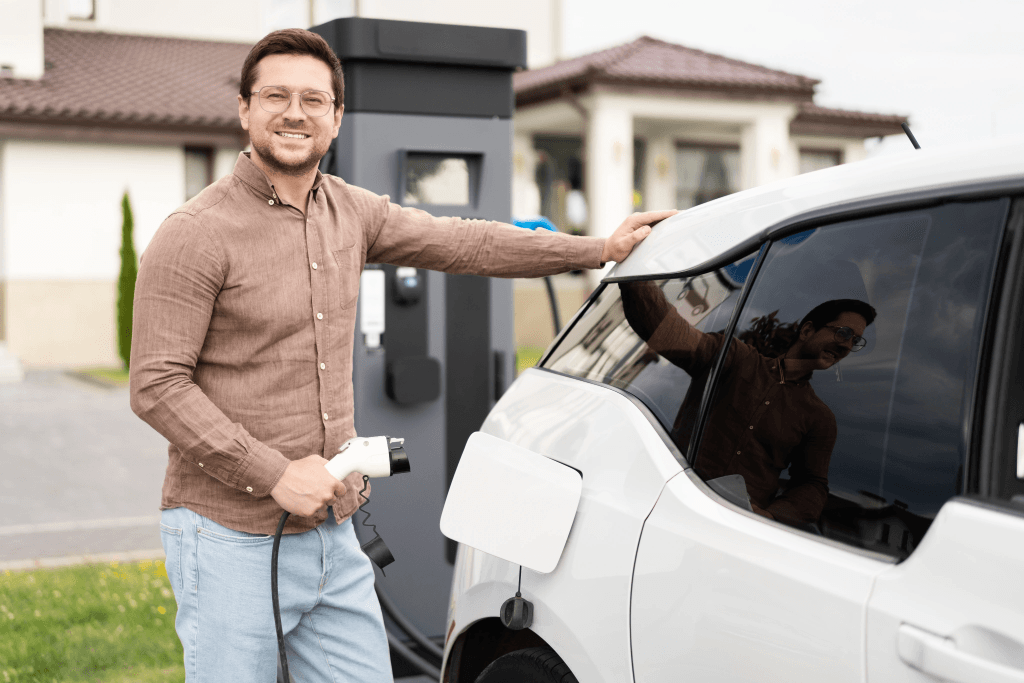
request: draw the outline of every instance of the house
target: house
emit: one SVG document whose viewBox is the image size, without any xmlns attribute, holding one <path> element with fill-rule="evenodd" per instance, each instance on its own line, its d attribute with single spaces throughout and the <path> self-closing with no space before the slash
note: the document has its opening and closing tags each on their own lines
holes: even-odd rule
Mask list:
<svg viewBox="0 0 1024 683">
<path fill-rule="evenodd" d="M 668 208 L 685 209 L 724 195 L 805 172 L 865 158 L 864 139 L 901 133 L 906 117 L 825 108 L 814 104 L 816 80 L 644 36 L 626 44 L 515 74 L 514 213 L 520 216 L 543 214 L 564 230 L 606 237 L 633 211 Z M 545 294 L 540 284 L 523 281 L 516 289 L 517 342 L 542 347 L 551 340 L 551 323 L 542 324 Z M 596 283 L 596 279 L 559 277 L 557 291 L 567 310 L 575 310 Z"/>
</svg>

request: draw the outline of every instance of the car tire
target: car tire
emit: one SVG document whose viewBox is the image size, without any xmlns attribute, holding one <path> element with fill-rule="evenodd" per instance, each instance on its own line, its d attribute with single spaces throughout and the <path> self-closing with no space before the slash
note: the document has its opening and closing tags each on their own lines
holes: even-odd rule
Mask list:
<svg viewBox="0 0 1024 683">
<path fill-rule="evenodd" d="M 475 683 L 578 683 L 577 679 L 558 655 L 550 647 L 534 647 L 508 653 L 498 658 L 485 668 L 477 678 Z"/>
</svg>

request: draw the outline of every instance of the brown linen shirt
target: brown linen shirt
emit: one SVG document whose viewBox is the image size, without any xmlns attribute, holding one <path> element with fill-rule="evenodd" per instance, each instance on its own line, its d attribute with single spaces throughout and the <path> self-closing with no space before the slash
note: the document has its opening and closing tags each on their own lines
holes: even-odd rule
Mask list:
<svg viewBox="0 0 1024 683">
<path fill-rule="evenodd" d="M 765 356 L 747 344 L 733 338 L 694 463 L 694 469 L 705 481 L 734 473 L 743 475 L 752 503 L 781 521 L 798 524 L 817 521 L 827 500 L 829 462 L 838 432 L 834 414 L 812 389 L 807 377 L 783 380 L 778 359 Z M 693 379 L 674 426 L 672 435 L 685 452 L 709 373 L 723 342 L 722 333 L 703 333 L 691 326 L 665 299 L 660 289 L 648 282 L 620 284 L 624 310 L 631 326 L 650 348 L 687 372 Z M 789 467 L 790 486 L 779 495 L 780 474 Z"/>
<path fill-rule="evenodd" d="M 267 176 L 243 153 L 231 174 L 211 185 L 165 220 L 142 256 L 135 294 L 130 380 L 132 410 L 171 442 L 160 509 L 184 506 L 234 530 L 272 535 L 282 510 L 270 495 L 290 461 L 316 454 L 329 459 L 346 440 L 355 436 L 353 421 L 352 353 L 360 272 L 368 261 L 450 272 L 505 277 L 531 277 L 599 266 L 605 240 L 526 230 L 495 222 L 435 217 L 318 173 L 304 212 L 281 202 Z M 314 517 L 290 517 L 286 532 L 308 531 L 325 519 L 326 512 Z"/>
</svg>

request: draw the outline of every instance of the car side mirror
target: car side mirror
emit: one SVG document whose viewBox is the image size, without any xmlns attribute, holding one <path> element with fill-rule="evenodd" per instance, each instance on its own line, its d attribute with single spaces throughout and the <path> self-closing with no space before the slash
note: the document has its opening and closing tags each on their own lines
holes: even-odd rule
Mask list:
<svg viewBox="0 0 1024 683">
<path fill-rule="evenodd" d="M 505 560 L 541 573 L 554 571 L 565 545 L 580 501 L 583 477 L 577 470 L 527 449 L 482 432 L 476 432 L 470 436 L 452 481 L 440 520 L 441 532 L 449 538 Z"/>
</svg>

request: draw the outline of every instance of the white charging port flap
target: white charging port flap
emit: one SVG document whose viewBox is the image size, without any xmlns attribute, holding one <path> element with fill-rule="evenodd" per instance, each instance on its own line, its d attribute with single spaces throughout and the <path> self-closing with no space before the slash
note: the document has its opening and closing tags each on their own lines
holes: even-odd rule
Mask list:
<svg viewBox="0 0 1024 683">
<path fill-rule="evenodd" d="M 381 336 L 385 330 L 385 272 L 381 270 L 364 270 L 361 275 L 360 282 L 360 331 L 364 336 L 364 343 L 367 348 L 379 348 L 381 343 Z"/>
<path fill-rule="evenodd" d="M 449 538 L 505 560 L 541 573 L 554 571 L 566 543 L 581 498 L 582 478 L 578 471 L 539 454 L 482 432 L 476 432 L 470 436 L 452 481 L 440 521 L 441 532 Z"/>
</svg>

